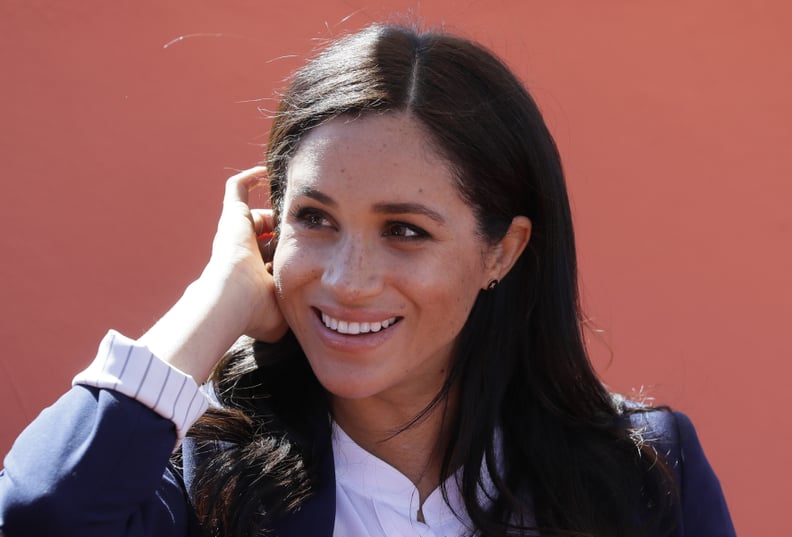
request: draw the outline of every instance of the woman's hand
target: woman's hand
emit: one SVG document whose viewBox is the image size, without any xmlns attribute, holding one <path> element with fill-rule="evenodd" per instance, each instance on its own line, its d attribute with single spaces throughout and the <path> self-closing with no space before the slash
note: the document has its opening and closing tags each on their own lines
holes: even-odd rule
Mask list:
<svg viewBox="0 0 792 537">
<path fill-rule="evenodd" d="M 274 342 L 283 336 L 287 328 L 276 302 L 274 282 L 266 261 L 270 261 L 274 252 L 273 231 L 274 227 L 272 210 L 251 209 L 248 204 L 250 190 L 266 185 L 266 168 L 259 166 L 244 171 L 227 180 L 222 212 L 213 244 L 211 258 L 199 281 L 210 286 L 219 286 L 224 293 L 235 299 L 227 314 L 239 319 L 241 332 L 236 336 L 244 334 L 263 341 Z"/>
<path fill-rule="evenodd" d="M 181 299 L 140 340 L 156 355 L 201 382 L 207 378 L 215 364 L 235 340 L 243 334 L 265 341 L 273 342 L 281 338 L 288 328 L 276 302 L 274 282 L 263 257 L 271 258 L 273 252 L 268 236 L 259 241 L 258 236 L 269 234 L 273 230 L 272 211 L 249 208 L 248 199 L 250 190 L 265 184 L 266 168 L 258 166 L 240 173 L 227 180 L 222 212 L 213 244 L 211 258 L 200 277 L 188 287 Z"/>
</svg>

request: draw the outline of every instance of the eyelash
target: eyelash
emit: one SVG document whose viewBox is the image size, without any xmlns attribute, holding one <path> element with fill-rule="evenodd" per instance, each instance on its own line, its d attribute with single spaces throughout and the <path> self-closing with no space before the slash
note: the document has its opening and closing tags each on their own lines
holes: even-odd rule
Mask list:
<svg viewBox="0 0 792 537">
<path fill-rule="evenodd" d="M 402 222 L 388 222 L 386 229 L 387 236 L 400 240 L 407 241 L 412 241 L 430 238 L 429 234 L 422 229 L 416 226 Z M 404 235 L 404 230 L 413 234 L 410 236 Z M 394 233 L 395 229 L 400 229 L 402 233 Z"/>
<path fill-rule="evenodd" d="M 293 213 L 293 217 L 309 229 L 316 229 L 325 226 L 330 221 L 321 211 L 310 208 L 297 207 Z"/>
<path fill-rule="evenodd" d="M 401 241 L 415 241 L 427 239 L 432 237 L 426 231 L 415 225 L 399 221 L 390 221 L 386 223 L 383 235 L 390 238 Z M 297 207 L 293 212 L 293 218 L 299 222 L 308 229 L 318 229 L 324 227 L 331 226 L 330 219 L 321 211 L 316 209 L 310 208 Z"/>
</svg>

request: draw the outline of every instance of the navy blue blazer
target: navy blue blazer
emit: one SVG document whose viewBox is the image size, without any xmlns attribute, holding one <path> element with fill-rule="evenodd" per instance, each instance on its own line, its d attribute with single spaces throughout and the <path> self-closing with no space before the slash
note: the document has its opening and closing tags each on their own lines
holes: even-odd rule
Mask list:
<svg viewBox="0 0 792 537">
<path fill-rule="evenodd" d="M 112 391 L 76 386 L 44 412 L 19 436 L 4 462 L 5 469 L 0 473 L 0 528 L 6 537 L 57 535 L 61 537 L 198 537 L 202 535 L 184 487 L 192 478 L 191 468 L 196 456 L 195 447 L 188 439 L 184 445 L 184 476 L 170 466 L 169 459 L 176 440 L 173 424 L 137 402 Z M 666 453 L 677 478 L 680 496 L 676 509 L 678 523 L 672 537 L 729 537 L 735 534 L 719 483 L 704 455 L 692 425 L 684 414 L 655 411 L 631 417 L 634 426 L 645 427 L 646 435 L 659 451 Z M 280 537 L 332 537 L 335 513 L 334 461 L 330 452 L 322 463 L 323 478 L 318 492 L 296 512 L 281 520 L 274 534 Z"/>
</svg>

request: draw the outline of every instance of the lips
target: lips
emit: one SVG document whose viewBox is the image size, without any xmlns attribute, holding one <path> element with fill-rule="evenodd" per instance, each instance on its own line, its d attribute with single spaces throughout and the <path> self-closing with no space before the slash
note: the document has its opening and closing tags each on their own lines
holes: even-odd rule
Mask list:
<svg viewBox="0 0 792 537">
<path fill-rule="evenodd" d="M 366 321 L 362 322 L 337 319 L 323 312 L 319 312 L 321 317 L 322 323 L 329 329 L 341 334 L 353 335 L 366 334 L 381 331 L 397 323 L 400 318 L 396 317 L 392 317 L 377 321 Z"/>
</svg>

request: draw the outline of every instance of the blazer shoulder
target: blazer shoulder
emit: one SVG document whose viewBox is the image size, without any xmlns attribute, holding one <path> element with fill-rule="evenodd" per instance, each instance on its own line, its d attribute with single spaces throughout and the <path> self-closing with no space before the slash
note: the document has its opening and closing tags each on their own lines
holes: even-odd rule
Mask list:
<svg viewBox="0 0 792 537">
<path fill-rule="evenodd" d="M 683 421 L 692 429 L 689 418 L 680 412 L 661 407 L 657 408 L 642 407 L 636 405 L 625 408 L 625 417 L 636 441 L 649 443 L 659 452 L 669 455 L 678 449 L 681 439 L 679 422 Z"/>
<path fill-rule="evenodd" d="M 661 408 L 657 409 L 646 409 L 636 408 L 627 411 L 626 416 L 637 440 L 650 443 L 666 463 L 673 474 L 677 490 L 678 526 L 675 535 L 703 537 L 735 537 L 735 532 L 720 483 L 705 455 L 694 426 L 689 417 L 681 412 Z"/>
</svg>

